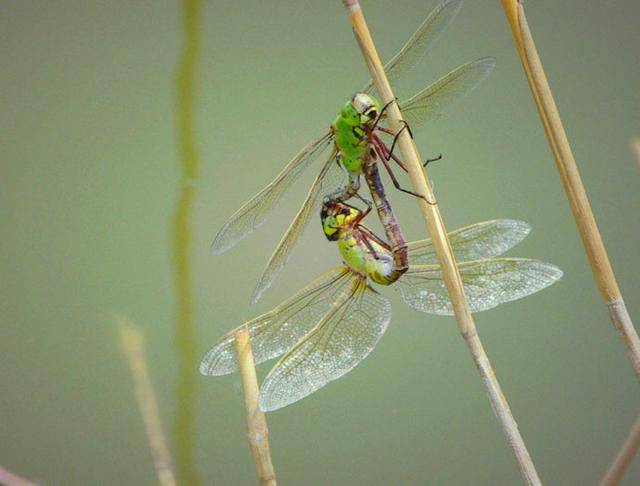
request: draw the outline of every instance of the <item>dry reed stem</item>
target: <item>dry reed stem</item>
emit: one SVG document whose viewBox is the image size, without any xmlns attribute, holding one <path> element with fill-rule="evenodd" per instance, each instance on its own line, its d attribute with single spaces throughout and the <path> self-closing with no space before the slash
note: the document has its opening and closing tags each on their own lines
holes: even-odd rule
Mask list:
<svg viewBox="0 0 640 486">
<path fill-rule="evenodd" d="M 177 484 L 174 475 L 171 457 L 161 423 L 156 395 L 149 376 L 144 346 L 144 336 L 128 318 L 121 316 L 114 316 L 119 331 L 121 348 L 127 359 L 133 381 L 136 400 L 144 422 L 151 455 L 159 483 L 163 486 L 173 486 Z"/>
<path fill-rule="evenodd" d="M 612 323 L 619 333 L 626 347 L 636 375 L 640 380 L 640 340 L 627 311 L 598 228 L 560 117 L 540 59 L 528 26 L 522 4 L 517 0 L 501 0 L 511 27 L 517 49 L 523 65 L 553 154 L 591 267 L 599 290 L 608 308 Z"/>
<path fill-rule="evenodd" d="M 0 466 L 0 485 L 7 486 L 37 486 L 37 483 L 32 482 L 21 477 L 5 469 Z"/>
<path fill-rule="evenodd" d="M 447 235 L 446 230 L 429 182 L 421 163 L 421 159 L 414 143 L 408 132 L 404 129 L 399 137 L 398 144 L 415 191 L 433 203 L 417 198 L 436 251 L 437 256 L 453 307 L 459 330 L 479 371 L 494 411 L 499 421 L 508 443 L 514 452 L 521 475 L 526 484 L 538 486 L 541 482 L 529 454 L 480 340 L 467 302 L 461 279 Z M 355 35 L 382 102 L 385 105 L 395 99 L 357 0 L 342 0 L 348 10 Z M 402 117 L 397 103 L 392 103 L 387 109 L 387 119 L 392 130 L 398 132 L 402 127 Z"/>
<path fill-rule="evenodd" d="M 632 460 L 640 447 L 640 416 L 638 416 L 629 433 L 626 440 L 602 480 L 601 486 L 614 486 L 619 484 Z"/>
<path fill-rule="evenodd" d="M 630 148 L 634 156 L 636 163 L 637 166 L 640 170 L 640 136 L 636 136 L 631 139 L 630 144 Z"/>
<path fill-rule="evenodd" d="M 248 438 L 253 458 L 258 474 L 260 484 L 264 486 L 276 486 L 276 478 L 271 458 L 268 437 L 268 429 L 265 414 L 259 409 L 259 390 L 249 334 L 248 329 L 242 329 L 235 334 L 235 341 L 236 353 L 243 385 Z"/>
</svg>

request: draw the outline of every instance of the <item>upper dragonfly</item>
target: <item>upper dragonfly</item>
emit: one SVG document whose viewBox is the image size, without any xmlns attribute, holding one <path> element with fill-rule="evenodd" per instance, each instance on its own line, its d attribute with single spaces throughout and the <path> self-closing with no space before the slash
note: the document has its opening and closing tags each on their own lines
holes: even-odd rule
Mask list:
<svg viewBox="0 0 640 486">
<path fill-rule="evenodd" d="M 305 169 L 330 147 L 332 147 L 302 206 L 274 251 L 259 279 L 252 297 L 252 302 L 256 302 L 271 284 L 284 266 L 292 249 L 307 225 L 312 214 L 316 214 L 322 199 L 327 196 L 335 200 L 344 201 L 357 194 L 364 159 L 373 148 L 384 151 L 386 147 L 373 139 L 375 132 L 390 133 L 378 125 L 382 111 L 378 102 L 371 94 L 374 85 L 370 79 L 360 92 L 355 94 L 345 105 L 332 125 L 320 136 L 303 148 L 281 171 L 276 178 L 232 215 L 216 235 L 212 245 L 213 252 L 219 254 L 229 249 L 264 223 L 268 214 L 276 205 L 286 191 Z M 414 128 L 439 116 L 446 107 L 469 92 L 490 74 L 496 64 L 494 58 L 482 58 L 459 67 L 400 104 L 405 120 Z M 390 80 L 396 80 L 409 71 L 429 50 L 462 7 L 463 0 L 445 0 L 428 16 L 399 52 L 384 67 Z M 390 152 L 385 152 L 383 160 L 394 155 Z"/>
</svg>

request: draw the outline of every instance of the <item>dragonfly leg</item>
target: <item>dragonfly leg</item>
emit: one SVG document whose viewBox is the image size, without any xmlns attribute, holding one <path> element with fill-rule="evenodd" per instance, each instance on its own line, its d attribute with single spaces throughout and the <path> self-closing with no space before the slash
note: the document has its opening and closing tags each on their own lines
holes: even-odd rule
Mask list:
<svg viewBox="0 0 640 486">
<path fill-rule="evenodd" d="M 357 219 L 356 223 L 358 223 L 368 215 L 372 209 L 373 206 L 371 201 L 368 200 L 363 197 L 358 193 L 356 193 L 355 197 L 356 197 L 362 202 L 366 205 L 367 208 L 365 209 Z"/>
<path fill-rule="evenodd" d="M 385 127 L 379 126 L 378 125 L 375 129 L 389 135 L 395 135 L 395 132 Z"/>
<path fill-rule="evenodd" d="M 391 150 L 378 138 L 380 137 L 375 136 L 383 147 L 384 147 L 385 151 L 388 155 L 386 157 L 387 161 L 391 158 L 406 171 L 404 165 L 393 153 L 393 146 Z M 426 167 L 429 163 L 441 160 L 444 155 L 440 154 L 434 158 L 426 159 L 423 163 L 423 167 Z M 383 127 L 378 127 L 379 130 L 389 134 L 393 134 L 393 132 L 387 129 L 383 129 Z"/>
<path fill-rule="evenodd" d="M 429 163 L 441 160 L 443 157 L 442 153 L 441 155 L 440 153 L 437 157 L 429 159 L 426 159 L 423 164 L 423 167 L 426 167 Z"/>
<path fill-rule="evenodd" d="M 387 161 L 392 159 L 406 172 L 408 172 L 406 167 L 402 161 L 398 157 L 393 154 L 380 138 L 375 135 L 373 137 L 374 143 L 377 147 L 377 151 L 379 155 Z"/>
<path fill-rule="evenodd" d="M 384 113 L 391 104 L 396 103 L 398 102 L 397 98 L 394 98 L 394 99 L 385 104 L 381 110 L 373 125 L 374 129 L 376 128 L 378 124 L 381 120 L 384 115 Z"/>
<path fill-rule="evenodd" d="M 395 146 L 400 135 L 405 129 L 407 130 L 411 138 L 413 139 L 413 135 L 408 123 L 404 120 L 401 120 L 401 123 L 403 123 L 403 127 L 395 134 L 391 147 L 389 151 L 389 155 L 390 157 L 393 153 L 395 148 Z M 389 158 L 386 159 L 389 160 Z"/>
<path fill-rule="evenodd" d="M 362 240 L 364 244 L 372 255 L 377 259 L 378 257 L 377 253 L 373 247 L 370 242 L 367 238 L 363 238 Z"/>
<path fill-rule="evenodd" d="M 381 160 L 387 171 L 395 188 L 400 191 L 414 196 L 422 199 L 426 202 L 431 205 L 435 205 L 436 203 L 430 201 L 423 195 L 417 193 L 408 189 L 402 188 L 387 160 L 381 154 Z M 376 147 L 377 151 L 379 149 Z"/>
</svg>

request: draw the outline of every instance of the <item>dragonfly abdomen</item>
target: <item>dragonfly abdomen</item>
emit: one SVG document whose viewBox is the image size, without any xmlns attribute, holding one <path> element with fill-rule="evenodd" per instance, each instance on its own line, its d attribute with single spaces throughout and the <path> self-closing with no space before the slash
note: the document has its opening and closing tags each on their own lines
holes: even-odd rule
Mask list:
<svg viewBox="0 0 640 486">
<path fill-rule="evenodd" d="M 389 278 L 393 278 L 392 282 L 399 279 L 402 274 L 406 272 L 409 267 L 406 241 L 386 196 L 379 173 L 376 161 L 368 155 L 364 168 L 365 179 L 368 185 L 380 219 L 385 231 L 387 239 L 391 245 L 394 262 L 393 274 Z"/>
</svg>

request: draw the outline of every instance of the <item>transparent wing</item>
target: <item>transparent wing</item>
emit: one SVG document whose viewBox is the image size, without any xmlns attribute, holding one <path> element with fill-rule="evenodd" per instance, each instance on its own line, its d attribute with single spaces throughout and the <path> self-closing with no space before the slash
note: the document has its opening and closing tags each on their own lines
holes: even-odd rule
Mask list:
<svg viewBox="0 0 640 486">
<path fill-rule="evenodd" d="M 246 323 L 250 334 L 255 362 L 260 363 L 279 356 L 285 352 L 320 321 L 337 297 L 352 280 L 352 272 L 341 265 L 322 275 L 292 297 L 272 310 Z M 237 371 L 238 367 L 235 351 L 235 333 L 245 325 L 242 325 L 223 336 L 204 356 L 200 365 L 200 372 L 205 375 L 219 376 Z"/>
<path fill-rule="evenodd" d="M 225 252 L 264 223 L 266 216 L 275 206 L 285 191 L 301 174 L 333 141 L 333 134 L 331 130 L 327 130 L 320 138 L 312 142 L 305 147 L 287 164 L 273 181 L 235 212 L 218 232 L 212 244 L 212 250 L 216 255 Z"/>
<path fill-rule="evenodd" d="M 463 97 L 470 92 L 489 76 L 495 66 L 495 58 L 487 57 L 460 66 L 407 100 L 401 103 L 400 107 L 404 118 L 412 128 L 416 128 L 427 121 L 432 120 L 440 116 L 447 107 Z"/>
<path fill-rule="evenodd" d="M 278 361 L 263 382 L 260 393 L 260 406 L 263 411 L 270 411 L 286 406 L 307 396 L 330 382 L 339 378 L 352 369 L 370 353 L 384 333 L 390 320 L 391 312 L 389 301 L 369 287 L 364 279 L 355 277 L 349 287 L 344 289 L 331 308 L 318 324 Z"/>
<path fill-rule="evenodd" d="M 252 304 L 257 302 L 265 290 L 269 288 L 287 262 L 291 251 L 306 227 L 311 216 L 319 216 L 321 200 L 324 196 L 336 190 L 336 188 L 345 186 L 349 179 L 346 171 L 334 161 L 335 149 L 314 182 L 307 197 L 299 211 L 270 258 L 258 281 L 251 299 Z"/>
<path fill-rule="evenodd" d="M 529 233 L 531 229 L 530 225 L 524 221 L 504 219 L 500 219 L 478 223 L 461 228 L 448 233 L 449 240 L 457 261 L 464 261 L 491 258 L 501 255 L 522 241 Z M 438 262 L 431 238 L 407 243 L 410 264 L 434 264 Z"/>
<path fill-rule="evenodd" d="M 453 20 L 460 10 L 464 0 L 447 0 L 443 2 L 431 12 L 407 42 L 401 49 L 389 62 L 385 64 L 384 68 L 388 78 L 392 83 L 410 71 L 422 59 L 435 43 L 447 27 Z M 369 80 L 361 92 L 370 93 L 373 89 L 373 81 Z"/>
<path fill-rule="evenodd" d="M 463 262 L 458 265 L 469 304 L 472 312 L 478 312 L 493 308 L 500 304 L 519 299 L 539 291 L 559 280 L 563 272 L 552 264 L 536 260 L 515 258 L 500 258 Z M 452 315 L 453 311 L 439 265 L 416 265 L 411 267 L 393 286 L 400 294 L 405 303 L 417 310 L 430 314 L 443 315 Z"/>
</svg>

